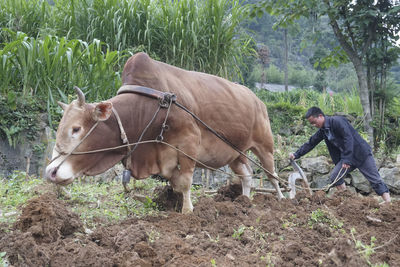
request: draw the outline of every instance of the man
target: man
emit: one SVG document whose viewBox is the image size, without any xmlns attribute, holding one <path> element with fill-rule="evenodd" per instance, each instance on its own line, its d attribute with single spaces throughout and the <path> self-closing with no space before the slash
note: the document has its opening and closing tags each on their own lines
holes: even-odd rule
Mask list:
<svg viewBox="0 0 400 267">
<path fill-rule="evenodd" d="M 309 152 L 324 139 L 335 166 L 330 176 L 330 182 L 334 184 L 339 191 L 345 190 L 346 188 L 343 177 L 348 173 L 357 168 L 370 183 L 375 192 L 387 203 L 391 202 L 389 191 L 379 174 L 375 162 L 371 149 L 367 142 L 363 139 L 347 120 L 347 119 L 341 116 L 325 116 L 321 109 L 317 107 L 311 107 L 307 112 L 305 116 L 311 125 L 319 129 L 314 135 L 310 137 L 309 141 L 302 145 L 296 152 L 289 155 L 292 160 L 297 159 Z M 336 177 L 341 178 L 335 182 Z"/>
</svg>

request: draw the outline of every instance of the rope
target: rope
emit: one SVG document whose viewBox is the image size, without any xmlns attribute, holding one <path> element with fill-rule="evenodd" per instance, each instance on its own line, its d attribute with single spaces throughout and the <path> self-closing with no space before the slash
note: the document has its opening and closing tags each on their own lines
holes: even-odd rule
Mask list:
<svg viewBox="0 0 400 267">
<path fill-rule="evenodd" d="M 72 152 L 67 153 L 60 151 L 56 150 L 59 154 L 58 156 L 51 160 L 49 164 L 50 164 L 54 161 L 59 157 L 62 155 L 66 155 L 66 156 L 60 163 L 56 168 L 57 169 L 61 166 L 70 155 L 72 155 L 75 150 L 91 133 L 97 126 L 99 122 L 98 120 L 87 133 L 80 141 L 71 151 Z"/>
<path fill-rule="evenodd" d="M 71 154 L 76 155 L 78 155 L 95 153 L 119 149 L 134 145 L 136 146 L 140 144 L 144 144 L 157 143 L 165 145 L 181 153 L 205 168 L 209 169 L 213 171 L 221 173 L 233 178 L 236 177 L 258 177 L 260 178 L 264 176 L 262 174 L 250 175 L 242 175 L 229 173 L 212 167 L 198 160 L 192 156 L 188 154 L 182 150 L 164 141 L 154 140 L 148 140 L 146 141 L 141 141 L 133 143 L 107 148 L 101 149 L 82 152 L 75 152 Z M 304 187 L 300 187 L 296 185 L 296 188 L 301 189 Z M 287 183 L 289 182 L 284 181 Z"/>
<path fill-rule="evenodd" d="M 285 184 L 284 185 L 284 186 L 288 185 L 288 182 L 282 179 L 278 176 L 272 173 L 266 169 L 260 164 L 259 164 L 255 161 L 249 157 L 247 155 L 234 145 L 227 139 L 223 136 L 218 133 L 209 126 L 204 122 L 197 116 L 192 112 L 182 105 L 176 101 L 175 100 L 175 105 L 182 109 L 191 115 L 194 119 L 198 121 L 211 132 L 219 138 L 230 146 L 241 155 L 248 159 L 250 161 L 265 172 L 267 173 L 279 181 L 280 181 Z"/>
<path fill-rule="evenodd" d="M 57 168 L 71 155 L 77 155 L 95 153 L 119 149 L 124 147 L 128 147 L 128 152 L 123 159 L 128 159 L 135 150 L 139 144 L 150 143 L 157 142 L 168 146 L 183 154 L 194 161 L 211 170 L 224 173 L 230 176 L 245 177 L 258 177 L 258 175 L 234 175 L 211 167 L 201 162 L 179 149 L 168 143 L 163 141 L 163 132 L 169 128 L 166 123 L 172 103 L 174 103 L 180 108 L 191 115 L 196 120 L 202 124 L 207 129 L 220 139 L 233 148 L 238 153 L 246 158 L 266 173 L 270 175 L 277 180 L 283 183 L 286 189 L 289 182 L 282 179 L 277 175 L 272 173 L 266 169 L 260 164 L 248 156 L 223 136 L 218 133 L 204 122 L 192 112 L 184 106 L 177 102 L 173 95 L 166 95 L 166 98 L 160 99 L 160 105 L 150 121 L 140 136 L 137 143 L 129 143 L 118 114 L 114 108 L 112 108 L 121 131 L 121 138 L 123 141 L 124 145 L 114 147 L 82 152 L 75 152 L 75 150 L 89 135 L 96 127 L 100 121 L 97 121 L 85 136 L 60 163 Z M 162 107 L 168 107 L 167 113 L 162 126 L 160 134 L 155 140 L 145 141 L 141 141 L 146 131 L 155 119 L 161 108 Z M 59 157 L 62 153 L 60 151 L 60 155 L 53 159 L 50 163 Z M 135 146 L 131 149 L 132 144 Z"/>
<path fill-rule="evenodd" d="M 120 149 L 123 148 L 134 145 L 136 149 L 136 147 L 141 144 L 146 144 L 157 143 L 165 145 L 183 154 L 187 157 L 194 161 L 205 168 L 209 169 L 216 172 L 222 173 L 231 177 L 263 177 L 263 174 L 255 175 L 246 175 L 232 174 L 212 167 L 198 160 L 192 156 L 188 154 L 182 150 L 164 141 L 160 140 L 147 140 L 145 141 L 140 141 L 133 143 L 125 144 L 123 145 L 106 148 L 88 151 L 80 152 L 72 152 L 68 155 L 77 155 L 90 154 Z M 319 190 L 327 191 L 339 180 L 345 176 L 347 170 L 342 167 L 334 180 L 331 184 L 327 185 Z M 302 189 L 304 188 L 296 185 L 296 188 Z M 149 126 L 153 120 L 152 118 L 148 125 Z M 342 170 L 346 170 L 342 173 L 341 175 Z M 284 182 L 288 184 L 285 180 Z M 54 161 L 55 159 L 51 160 Z M 134 148 L 132 151 L 133 152 Z"/>
<path fill-rule="evenodd" d="M 239 177 L 262 177 L 262 175 L 238 175 L 225 172 L 219 169 L 214 168 L 203 163 L 192 156 L 191 156 L 182 150 L 164 141 L 158 140 L 148 140 L 144 141 L 141 141 L 133 143 L 112 147 L 94 150 L 82 152 L 74 152 L 70 154 L 73 155 L 79 155 L 96 153 L 119 149 L 134 145 L 136 146 L 140 144 L 145 144 L 156 143 L 163 144 L 183 154 L 187 157 L 204 167 L 213 171 L 223 173 L 232 177 L 238 176 Z"/>
<path fill-rule="evenodd" d="M 336 177 L 332 183 L 327 185 L 326 186 L 322 188 L 322 190 L 327 191 L 337 182 L 344 177 L 344 176 L 347 172 L 347 169 L 346 169 L 342 167 L 341 168 L 338 173 Z M 343 174 L 341 174 L 342 170 L 344 170 Z"/>
<path fill-rule="evenodd" d="M 138 139 L 138 142 L 134 143 L 128 144 L 129 149 L 130 147 L 130 145 L 135 145 L 132 150 L 131 148 L 130 150 L 124 158 L 124 159 L 128 159 L 135 150 L 140 143 L 144 135 L 148 129 L 155 119 L 159 112 L 161 108 L 159 105 L 155 113 L 152 118 L 147 125 Z"/>
<path fill-rule="evenodd" d="M 127 148 L 128 152 L 129 153 L 126 153 L 130 155 L 131 151 L 131 149 L 129 145 L 129 140 L 127 136 L 124 128 L 122 122 L 118 113 L 114 107 L 112 107 L 112 110 L 116 118 L 120 131 L 121 136 L 120 137 L 123 143 L 124 144 L 128 144 Z M 131 164 L 130 160 L 127 160 L 126 165 L 127 169 L 130 169 L 131 165 Z M 129 156 L 124 157 L 129 159 Z"/>
</svg>

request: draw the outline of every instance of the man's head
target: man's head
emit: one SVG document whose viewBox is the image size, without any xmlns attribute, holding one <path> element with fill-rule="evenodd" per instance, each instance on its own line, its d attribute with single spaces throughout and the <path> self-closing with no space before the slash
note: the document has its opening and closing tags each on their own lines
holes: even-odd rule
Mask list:
<svg viewBox="0 0 400 267">
<path fill-rule="evenodd" d="M 318 128 L 322 128 L 324 125 L 325 120 L 325 116 L 321 109 L 317 107 L 311 107 L 307 112 L 305 116 L 312 126 L 314 126 Z"/>
</svg>

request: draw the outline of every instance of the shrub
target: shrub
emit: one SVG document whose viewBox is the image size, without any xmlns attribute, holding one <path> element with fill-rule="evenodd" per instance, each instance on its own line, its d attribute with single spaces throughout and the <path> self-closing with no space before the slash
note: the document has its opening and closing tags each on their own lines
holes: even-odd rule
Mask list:
<svg viewBox="0 0 400 267">
<path fill-rule="evenodd" d="M 15 148 L 19 144 L 21 144 L 27 141 L 34 141 L 39 131 L 39 113 L 43 111 L 37 101 L 33 98 L 28 98 L 23 101 L 19 94 L 12 91 L 10 91 L 7 98 L 1 95 L 0 96 L 0 106 L 2 107 L 0 110 L 0 136 L 2 140 L 7 140 L 10 146 Z"/>
<path fill-rule="evenodd" d="M 255 65 L 251 73 L 249 78 L 249 82 L 247 83 L 251 83 L 255 84 L 257 81 L 257 83 L 261 83 L 262 82 L 262 78 L 263 68 L 261 64 L 256 64 L 258 65 Z"/>
<path fill-rule="evenodd" d="M 310 71 L 305 70 L 302 66 L 294 65 L 289 64 L 291 65 L 288 66 L 289 78 L 288 76 L 289 84 L 293 85 L 298 86 L 301 88 L 305 88 L 309 87 L 313 84 L 314 76 L 314 72 L 310 70 Z"/>
<path fill-rule="evenodd" d="M 283 84 L 284 82 L 284 75 L 283 71 L 279 70 L 279 68 L 272 64 L 267 68 L 266 75 L 266 81 L 269 83 Z"/>
<path fill-rule="evenodd" d="M 297 123 L 302 124 L 305 112 L 305 108 L 301 106 L 295 105 L 288 102 L 277 102 L 279 103 L 269 104 L 268 109 L 269 116 L 271 123 L 271 127 L 272 131 L 276 133 L 280 133 L 282 127 L 289 127 L 294 125 Z"/>
</svg>

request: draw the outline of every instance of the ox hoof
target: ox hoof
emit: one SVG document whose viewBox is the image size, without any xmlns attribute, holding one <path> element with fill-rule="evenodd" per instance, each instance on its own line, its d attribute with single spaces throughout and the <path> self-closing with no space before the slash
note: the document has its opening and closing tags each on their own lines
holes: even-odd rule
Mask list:
<svg viewBox="0 0 400 267">
<path fill-rule="evenodd" d="M 183 210 L 182 208 L 182 214 L 189 214 L 193 213 L 193 210 L 189 209 L 188 209 Z"/>
<path fill-rule="evenodd" d="M 183 205 L 182 210 L 182 214 L 189 214 L 193 212 L 193 206 L 191 205 L 185 207 L 185 205 Z"/>
<path fill-rule="evenodd" d="M 287 199 L 286 198 L 283 194 L 279 195 L 278 194 L 278 199 L 279 201 L 283 199 Z"/>
</svg>

